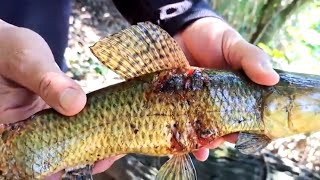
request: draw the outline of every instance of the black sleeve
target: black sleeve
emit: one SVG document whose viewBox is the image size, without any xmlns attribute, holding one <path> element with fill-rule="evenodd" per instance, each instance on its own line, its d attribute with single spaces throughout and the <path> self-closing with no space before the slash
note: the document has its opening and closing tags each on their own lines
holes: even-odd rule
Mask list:
<svg viewBox="0 0 320 180">
<path fill-rule="evenodd" d="M 209 5 L 202 0 L 113 0 L 115 5 L 123 16 L 132 24 L 136 24 L 137 22 L 150 21 L 168 31 L 170 35 L 174 35 L 191 23 L 196 20 L 200 18 L 207 17 L 219 17 L 213 10 Z"/>
</svg>

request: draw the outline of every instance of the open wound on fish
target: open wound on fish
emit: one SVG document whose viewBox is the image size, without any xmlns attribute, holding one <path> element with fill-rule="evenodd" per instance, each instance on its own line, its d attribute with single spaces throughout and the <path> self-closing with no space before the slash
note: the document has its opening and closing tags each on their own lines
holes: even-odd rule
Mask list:
<svg viewBox="0 0 320 180">
<path fill-rule="evenodd" d="M 175 155 L 168 160 L 160 169 L 156 177 L 156 180 L 195 180 L 197 179 L 195 167 L 194 166 L 192 160 L 189 155 L 190 154 L 184 154 L 182 155 Z"/>
<path fill-rule="evenodd" d="M 148 22 L 144 22 L 132 26 L 117 33 L 102 39 L 97 42 L 92 46 L 90 48 L 92 52 L 103 64 L 126 80 L 147 74 L 165 70 L 178 69 L 189 69 L 189 64 L 182 50 L 174 39 L 165 31 L 158 26 Z"/>
<path fill-rule="evenodd" d="M 263 135 L 256 134 L 252 133 L 240 132 L 238 136 L 238 139 L 236 143 L 235 148 L 239 150 L 241 153 L 246 154 L 252 154 L 259 151 L 268 145 L 271 141 L 267 136 Z"/>
</svg>

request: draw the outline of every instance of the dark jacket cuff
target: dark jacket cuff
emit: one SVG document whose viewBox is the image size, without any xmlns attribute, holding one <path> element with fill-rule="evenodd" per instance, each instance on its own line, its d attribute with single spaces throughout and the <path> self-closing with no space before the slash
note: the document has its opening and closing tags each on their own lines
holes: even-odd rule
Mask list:
<svg viewBox="0 0 320 180">
<path fill-rule="evenodd" d="M 206 17 L 219 17 L 212 9 L 208 4 L 202 1 L 197 1 L 192 4 L 192 5 L 188 10 L 181 14 L 167 19 L 160 19 L 161 17 L 159 18 L 158 25 L 159 25 L 164 29 L 171 35 L 173 36 L 196 20 Z"/>
<path fill-rule="evenodd" d="M 131 24 L 135 24 L 139 22 L 150 21 L 157 24 L 168 32 L 172 36 L 176 34 L 190 24 L 196 20 L 201 18 L 208 17 L 216 17 L 221 18 L 213 10 L 209 5 L 202 0 L 127 0 L 114 0 L 114 3 L 122 14 Z"/>
</svg>

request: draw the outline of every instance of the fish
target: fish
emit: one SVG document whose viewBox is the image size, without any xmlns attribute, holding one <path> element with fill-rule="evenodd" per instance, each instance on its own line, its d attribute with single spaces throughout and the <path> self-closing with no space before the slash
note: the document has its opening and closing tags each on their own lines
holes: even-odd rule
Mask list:
<svg viewBox="0 0 320 180">
<path fill-rule="evenodd" d="M 264 148 L 273 140 L 298 134 L 320 131 L 320 77 L 316 75 L 288 72 L 277 70 L 280 77 L 280 82 L 273 86 L 265 86 L 253 82 L 240 70 L 221 70 L 191 66 L 179 45 L 167 32 L 157 25 L 150 22 L 140 22 L 109 36 L 102 38 L 90 47 L 92 54 L 108 68 L 122 77 L 124 81 L 114 84 L 87 94 L 87 102 L 83 110 L 76 115 L 69 117 L 63 115 L 52 109 L 43 110 L 25 120 L 14 123 L 0 125 L 0 179 L 42 179 L 58 171 L 66 170 L 62 179 L 92 179 L 92 166 L 96 161 L 118 155 L 133 153 L 155 156 L 170 156 L 170 158 L 159 170 L 156 179 L 197 179 L 196 171 L 189 154 L 198 150 L 218 138 L 233 133 L 239 133 L 235 146 L 240 152 L 247 154 L 254 153 Z"/>
</svg>

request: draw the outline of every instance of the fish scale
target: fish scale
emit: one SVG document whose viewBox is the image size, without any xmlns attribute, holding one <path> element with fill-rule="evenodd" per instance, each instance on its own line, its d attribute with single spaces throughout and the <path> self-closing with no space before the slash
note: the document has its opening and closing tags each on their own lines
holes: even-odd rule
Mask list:
<svg viewBox="0 0 320 180">
<path fill-rule="evenodd" d="M 236 83 L 230 83 L 227 78 L 218 76 L 217 78 L 223 78 L 227 79 L 222 81 L 224 82 L 213 85 L 215 87 L 211 89 L 210 93 L 214 100 L 216 104 L 219 104 L 219 108 L 214 111 L 221 113 L 216 113 L 216 119 L 222 121 L 218 123 L 226 125 L 221 127 L 221 131 L 227 131 L 239 129 L 240 132 L 242 128 L 246 128 L 242 126 L 247 126 L 251 125 L 253 130 L 255 126 L 261 128 L 255 130 L 263 130 L 263 123 L 261 119 L 261 115 L 258 108 L 261 102 L 256 102 L 257 99 L 261 99 L 261 93 L 257 92 L 254 88 L 243 88 L 246 84 Z M 234 103 L 235 99 L 239 100 L 238 103 Z M 232 113 L 227 111 L 232 110 Z M 231 121 L 227 123 L 224 122 Z"/>
</svg>

